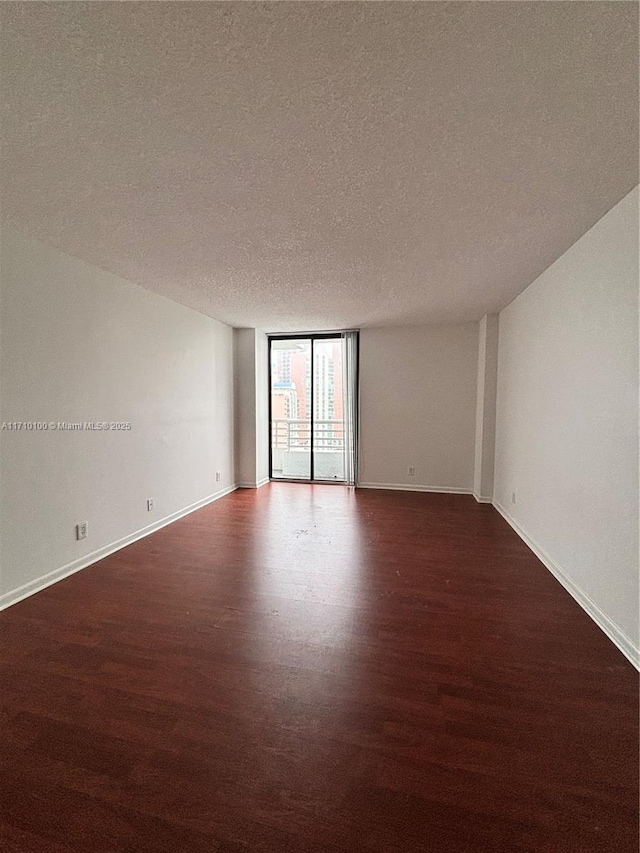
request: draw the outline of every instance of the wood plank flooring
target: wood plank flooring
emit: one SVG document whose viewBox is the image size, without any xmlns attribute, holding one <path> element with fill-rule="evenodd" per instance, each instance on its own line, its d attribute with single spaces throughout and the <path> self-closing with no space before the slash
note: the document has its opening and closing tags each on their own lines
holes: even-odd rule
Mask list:
<svg viewBox="0 0 640 853">
<path fill-rule="evenodd" d="M 638 846 L 638 689 L 636 672 L 491 507 L 467 497 L 275 483 L 261 489 L 238 491 L 0 613 L 1 788 L 0 799 L 0 850 L 45 853 L 175 853 L 377 853 L 519 851 L 636 853 Z"/>
</svg>

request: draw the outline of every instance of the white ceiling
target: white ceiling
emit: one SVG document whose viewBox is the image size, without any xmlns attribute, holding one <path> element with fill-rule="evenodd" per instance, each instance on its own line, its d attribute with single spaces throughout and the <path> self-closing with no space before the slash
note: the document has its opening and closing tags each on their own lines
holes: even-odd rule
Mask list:
<svg viewBox="0 0 640 853">
<path fill-rule="evenodd" d="M 2 3 L 4 101 L 3 214 L 8 225 L 143 286 L 226 322 L 277 331 L 474 320 L 507 304 L 638 182 L 637 3 Z"/>
</svg>

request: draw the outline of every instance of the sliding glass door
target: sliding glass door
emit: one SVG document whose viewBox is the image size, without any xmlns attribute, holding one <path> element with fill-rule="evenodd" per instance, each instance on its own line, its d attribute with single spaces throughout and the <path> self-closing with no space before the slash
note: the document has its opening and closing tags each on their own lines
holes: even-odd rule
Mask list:
<svg viewBox="0 0 640 853">
<path fill-rule="evenodd" d="M 270 339 L 270 406 L 271 428 L 271 478 L 312 480 L 311 411 L 312 339 L 293 338 L 288 339 Z"/>
<path fill-rule="evenodd" d="M 270 434 L 271 479 L 278 479 L 348 483 L 355 482 L 357 399 L 357 332 L 284 336 L 271 336 L 269 343 L 270 379 Z"/>
</svg>

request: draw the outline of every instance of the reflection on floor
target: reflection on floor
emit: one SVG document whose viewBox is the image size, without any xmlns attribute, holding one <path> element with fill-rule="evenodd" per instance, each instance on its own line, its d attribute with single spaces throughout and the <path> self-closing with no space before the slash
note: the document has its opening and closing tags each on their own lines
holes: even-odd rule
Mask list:
<svg viewBox="0 0 640 853">
<path fill-rule="evenodd" d="M 637 847 L 637 690 L 634 670 L 490 506 L 476 504 L 471 497 L 353 490 L 345 487 L 274 483 L 259 490 L 240 490 L 1 613 L 0 677 L 3 717 L 0 829 L 5 851 L 62 851 L 340 853 L 527 851 L 635 851 Z"/>
</svg>

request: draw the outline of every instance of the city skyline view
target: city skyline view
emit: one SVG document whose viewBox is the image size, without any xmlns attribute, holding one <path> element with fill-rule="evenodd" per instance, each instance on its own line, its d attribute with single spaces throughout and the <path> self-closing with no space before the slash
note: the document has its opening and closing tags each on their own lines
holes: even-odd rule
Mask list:
<svg viewBox="0 0 640 853">
<path fill-rule="evenodd" d="M 271 429 L 272 457 L 274 476 L 306 479 L 310 477 L 310 462 L 311 450 L 323 454 L 315 471 L 329 479 L 342 479 L 344 475 L 342 456 L 344 443 L 343 343 L 341 337 L 313 341 L 313 358 L 311 341 L 306 339 L 281 340 L 272 342 L 271 355 Z M 313 437 L 311 420 L 313 412 Z"/>
</svg>

